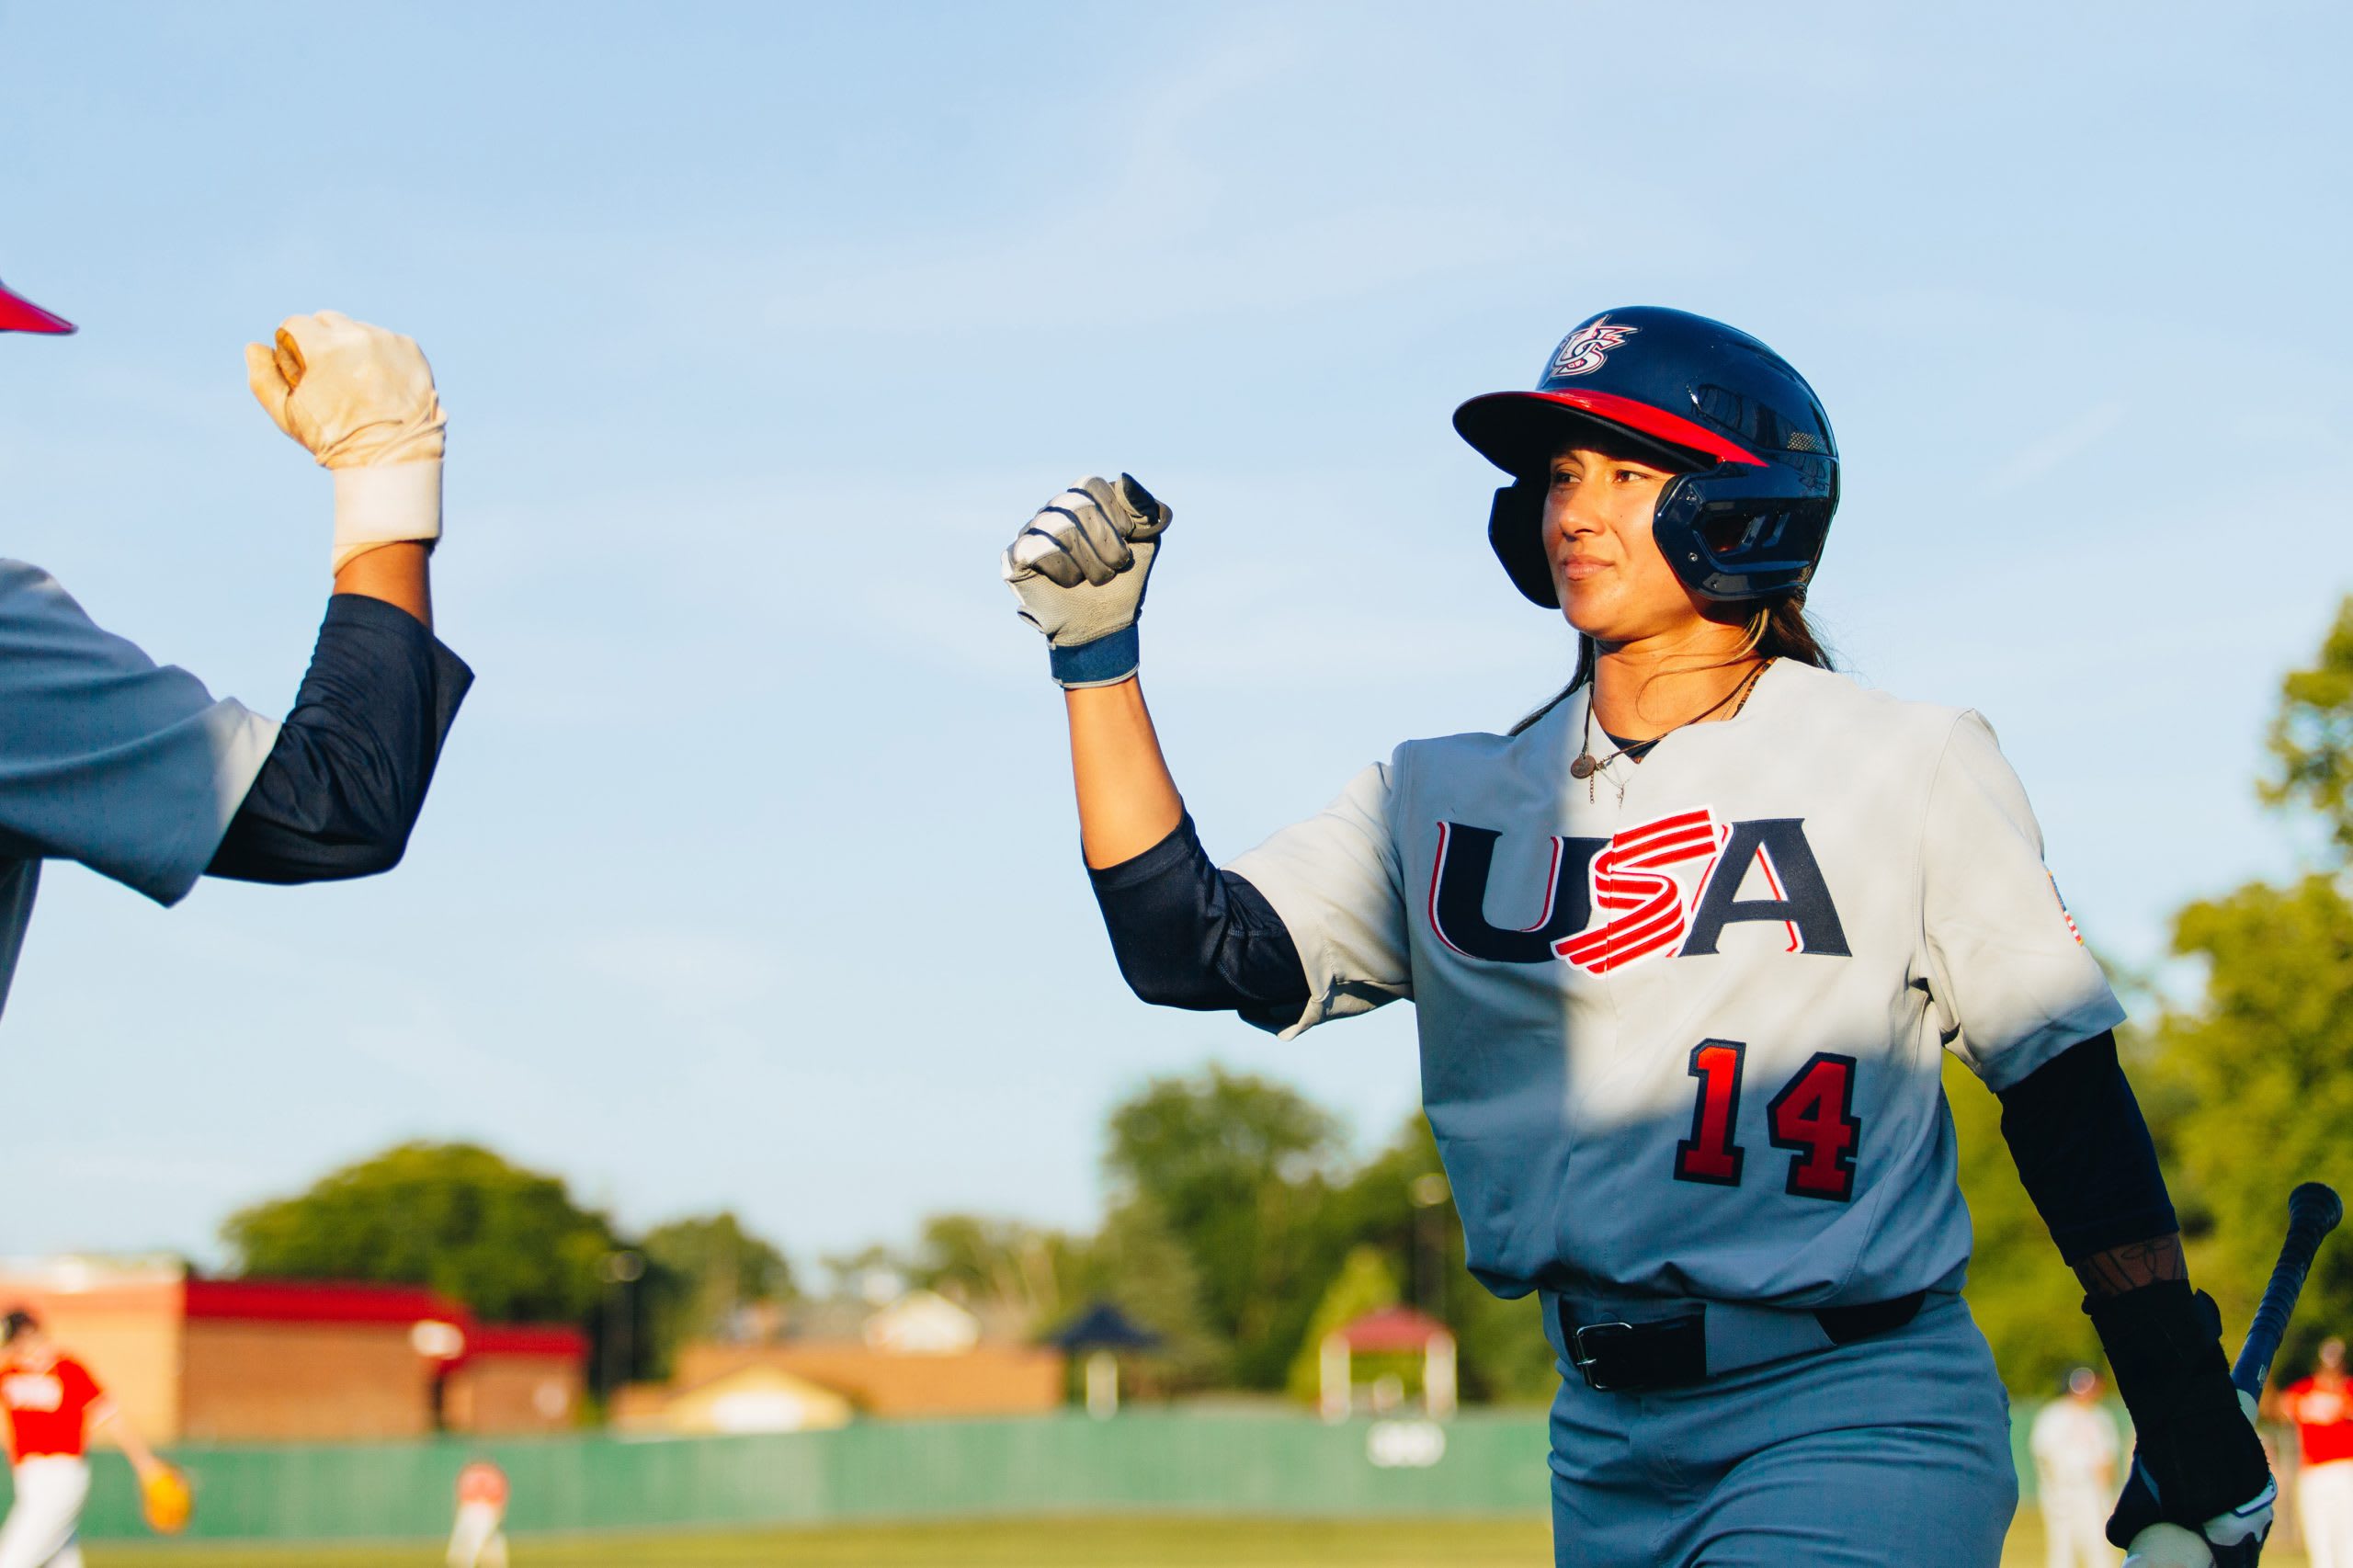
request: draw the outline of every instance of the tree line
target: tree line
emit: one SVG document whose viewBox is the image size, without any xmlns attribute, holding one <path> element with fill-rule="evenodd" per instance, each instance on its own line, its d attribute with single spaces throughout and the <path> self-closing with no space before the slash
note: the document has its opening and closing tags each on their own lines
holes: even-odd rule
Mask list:
<svg viewBox="0 0 2353 1568">
<path fill-rule="evenodd" d="M 941 1291 L 1018 1332 L 1040 1335 L 1097 1299 L 1112 1300 L 1163 1341 L 1139 1369 L 1145 1389 L 1172 1393 L 1211 1388 L 1304 1391 L 1320 1334 L 1368 1307 L 1405 1301 L 1444 1320 L 1458 1336 L 1465 1395 L 1503 1401 L 1547 1398 L 1555 1376 L 1533 1301 L 1493 1299 L 1463 1271 L 1462 1238 L 1428 1126 L 1416 1115 L 1369 1157 L 1353 1158 L 1340 1119 L 1282 1083 L 1216 1066 L 1149 1083 L 1111 1110 L 1105 1128 L 1106 1217 L 1091 1233 L 1060 1231 L 1002 1216 L 944 1213 L 925 1221 L 913 1244 L 823 1259 L 827 1282 L 807 1292 L 780 1249 L 727 1211 L 679 1219 L 629 1238 L 563 1184 L 473 1145 L 408 1143 L 329 1175 L 305 1192 L 239 1211 L 222 1231 L 239 1269 L 256 1276 L 371 1279 L 433 1285 L 488 1320 L 577 1320 L 603 1341 L 624 1334 L 628 1353 L 612 1375 L 663 1376 L 681 1343 L 730 1331 L 758 1302 L 791 1308 L 808 1294 L 856 1295 L 874 1276 Z M 2287 1191 L 2304 1178 L 2353 1184 L 2353 598 L 2346 600 L 2313 665 L 2283 679 L 2257 790 L 2304 845 L 2304 870 L 2279 886 L 2257 881 L 2184 907 L 2172 918 L 2171 950 L 2201 971 L 2194 996 L 2170 1000 L 2131 983 L 2137 1017 L 2119 1040 L 2158 1144 L 2188 1243 L 2193 1278 L 2219 1299 L 2234 1337 L 2244 1330 L 2279 1237 Z M 2020 1187 L 1999 1134 L 1995 1098 L 1949 1062 L 1947 1085 L 1978 1244 L 1967 1293 L 2012 1389 L 2034 1396 L 2099 1354 L 2073 1279 Z M 2298 1367 L 2322 1334 L 2353 1327 L 2353 1238 L 2324 1250 L 2280 1365 Z"/>
</svg>

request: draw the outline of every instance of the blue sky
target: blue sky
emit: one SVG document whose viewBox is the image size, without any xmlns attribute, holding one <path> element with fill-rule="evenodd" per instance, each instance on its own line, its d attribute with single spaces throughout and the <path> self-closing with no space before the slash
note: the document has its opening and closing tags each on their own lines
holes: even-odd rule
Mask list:
<svg viewBox="0 0 2353 1568">
<path fill-rule="evenodd" d="M 51 872 L 0 1038 L 11 1102 L 0 1251 L 165 1245 L 211 1256 L 222 1215 L 401 1136 L 472 1137 L 562 1174 L 630 1223 L 732 1205 L 802 1257 L 906 1234 L 941 1208 L 1090 1221 L 1104 1110 L 1147 1076 L 1218 1060 L 1289 1078 L 1383 1140 L 1415 1105 L 1412 1017 L 1403 1007 L 1281 1047 L 1233 1021 L 1144 1010 L 1119 984 L 1078 867 L 1054 691 L 995 573 L 995 553 L 1036 504 L 1080 473 L 1132 470 L 1176 509 L 1145 623 L 1146 678 L 1179 778 L 1214 852 L 1238 853 L 1407 736 L 1502 725 L 1559 684 L 1568 635 L 1513 596 L 1480 537 L 1492 473 L 1447 426 L 1461 397 L 1528 382 L 1567 326 L 1610 304 L 1679 304 L 1754 330 L 1808 373 L 1839 430 L 1847 485 L 1814 605 L 1851 668 L 1880 687 L 1985 711 L 2039 803 L 2055 869 L 2093 939 L 2133 964 L 2154 961 L 2179 902 L 2294 865 L 2294 846 L 2249 790 L 2277 676 L 2309 654 L 2352 576 L 2347 166 L 2335 63 L 2353 39 L 2341 7 L 1358 5 L 593 7 L 0 7 L 0 276 L 85 326 L 67 341 L 0 340 L 0 550 L 51 568 L 101 619 L 258 708 L 283 710 L 324 595 L 329 484 L 249 402 L 238 349 L 288 313 L 332 305 L 419 337 L 451 415 L 448 535 L 436 578 L 443 633 L 481 675 L 406 865 L 389 880 L 296 892 L 210 884 L 169 915 L 74 869 Z"/>
</svg>

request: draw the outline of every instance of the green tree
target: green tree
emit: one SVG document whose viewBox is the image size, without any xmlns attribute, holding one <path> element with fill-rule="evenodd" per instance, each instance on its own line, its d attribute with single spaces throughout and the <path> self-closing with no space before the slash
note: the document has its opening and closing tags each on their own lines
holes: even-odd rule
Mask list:
<svg viewBox="0 0 2353 1568">
<path fill-rule="evenodd" d="M 2343 602 L 2313 666 L 2286 676 L 2267 743 L 2279 771 L 2257 785 L 2261 799 L 2275 806 L 2301 804 L 2313 810 L 2329 834 L 2339 861 L 2353 851 L 2353 595 Z"/>
<path fill-rule="evenodd" d="M 1155 1080 L 1111 1113 L 1106 1165 L 1117 1205 L 1146 1199 L 1192 1262 L 1208 1330 L 1233 1347 L 1232 1374 L 1245 1386 L 1279 1388 L 1320 1289 L 1337 1259 L 1316 1252 L 1316 1212 L 1329 1193 L 1329 1175 L 1341 1147 L 1341 1128 L 1335 1117 L 1287 1086 L 1212 1065 L 1198 1077 Z"/>
<path fill-rule="evenodd" d="M 666 1372 L 681 1345 L 722 1335 L 740 1307 L 765 1301 L 790 1301 L 797 1295 L 789 1262 L 774 1244 L 746 1230 L 733 1211 L 669 1221 L 647 1232 L 639 1247 L 648 1262 L 643 1289 L 648 1364 L 658 1372 Z"/>
<path fill-rule="evenodd" d="M 1417 1112 L 1409 1117 L 1391 1142 L 1337 1188 L 1321 1214 L 1319 1224 L 1329 1233 L 1310 1256 L 1338 1260 L 1358 1246 L 1378 1246 L 1415 1306 L 1447 1322 L 1458 1340 L 1461 1388 L 1467 1398 L 1495 1401 L 1549 1401 L 1558 1382 L 1554 1358 L 1543 1332 L 1540 1303 L 1532 1296 L 1507 1301 L 1495 1297 L 1467 1272 L 1463 1233 L 1427 1118 Z"/>
<path fill-rule="evenodd" d="M 2353 1192 L 2353 911 L 2338 876 L 2316 873 L 2283 888 L 2252 884 L 2222 898 L 2192 903 L 2176 918 L 2176 951 L 2205 960 L 2208 980 L 2197 1003 L 2164 1014 L 2156 1027 L 2157 1071 L 2183 1104 L 2168 1129 L 2169 1175 L 2191 1244 L 2191 1277 L 2221 1301 L 2233 1335 L 2243 1332 L 2279 1242 L 2287 1194 L 2300 1180 L 2317 1179 Z M 2285 1364 L 2293 1365 L 2325 1331 L 2343 1331 L 2353 1315 L 2353 1249 L 2341 1239 L 2323 1249 L 2296 1318 Z"/>
<path fill-rule="evenodd" d="M 599 1299 L 598 1263 L 617 1244 L 607 1218 L 576 1205 L 560 1178 L 516 1166 L 489 1150 L 469 1144 L 411 1142 L 330 1173 L 301 1194 L 254 1205 L 232 1215 L 222 1230 L 240 1273 L 250 1277 L 390 1282 L 431 1286 L 490 1321 L 581 1320 Z"/>
<path fill-rule="evenodd" d="M 1325 1337 L 1369 1312 L 1400 1302 L 1399 1282 L 1388 1256 L 1378 1246 L 1360 1245 L 1350 1250 L 1315 1307 L 1290 1368 L 1286 1386 L 1292 1397 L 1312 1402 L 1318 1399 L 1321 1388 L 1321 1346 Z"/>
<path fill-rule="evenodd" d="M 1137 1197 L 1113 1209 L 1097 1236 L 1074 1258 L 1068 1297 L 1074 1311 L 1102 1298 L 1112 1301 L 1132 1321 L 1159 1337 L 1158 1348 L 1138 1358 L 1142 1364 L 1138 1392 L 1183 1392 L 1211 1386 L 1232 1363 L 1232 1346 L 1211 1327 L 1201 1295 L 1200 1278 L 1192 1257 L 1150 1199 Z"/>
<path fill-rule="evenodd" d="M 1069 1238 L 1021 1221 L 969 1214 L 946 1214 L 927 1218 L 922 1228 L 912 1274 L 915 1283 L 966 1304 L 1010 1312 L 1033 1327 L 1061 1314 L 1065 1305 L 1063 1280 L 1071 1267 Z"/>
<path fill-rule="evenodd" d="M 2276 771 L 2257 784 L 2262 799 L 2321 828 L 2321 865 L 2284 887 L 2256 883 L 2185 907 L 2173 922 L 2175 953 L 2203 962 L 2204 985 L 2195 1000 L 2165 1010 L 2155 1027 L 2148 1093 L 2163 1098 L 2163 1115 L 2154 1116 L 2190 1246 L 2191 1276 L 2221 1301 L 2232 1335 L 2243 1332 L 2279 1244 L 2287 1193 L 2301 1180 L 2316 1179 L 2353 1191 L 2353 1144 L 2343 1134 L 2353 1122 L 2353 900 L 2348 900 L 2348 859 L 2353 858 L 2353 597 L 2347 598 L 2324 640 L 2316 665 L 2284 676 L 2268 742 Z M 2321 1251 L 2280 1365 L 2296 1367 L 2315 1340 L 2353 1322 L 2353 1248 L 2341 1238 Z"/>
</svg>

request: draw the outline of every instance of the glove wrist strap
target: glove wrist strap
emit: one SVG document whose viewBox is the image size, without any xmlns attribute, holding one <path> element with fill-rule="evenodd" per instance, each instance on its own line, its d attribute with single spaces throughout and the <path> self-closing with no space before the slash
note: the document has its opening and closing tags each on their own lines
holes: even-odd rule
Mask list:
<svg viewBox="0 0 2353 1568">
<path fill-rule="evenodd" d="M 1069 646 L 1050 646 L 1050 667 L 1056 681 L 1067 689 L 1115 685 L 1134 676 L 1140 665 L 1140 642 L 1136 625 L 1131 625 L 1085 643 Z"/>
<path fill-rule="evenodd" d="M 436 541 L 441 533 L 441 460 L 430 459 L 408 462 L 334 469 L 335 507 L 333 568 L 339 570 L 349 559 L 377 546 L 400 541 Z"/>
</svg>

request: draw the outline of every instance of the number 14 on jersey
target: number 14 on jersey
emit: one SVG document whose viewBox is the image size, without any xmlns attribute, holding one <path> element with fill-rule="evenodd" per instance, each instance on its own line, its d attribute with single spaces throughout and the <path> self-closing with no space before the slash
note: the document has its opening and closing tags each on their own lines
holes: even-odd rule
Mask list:
<svg viewBox="0 0 2353 1568">
<path fill-rule="evenodd" d="M 1842 1202 L 1851 1199 L 1861 1125 L 1852 1114 L 1854 1057 L 1818 1051 L 1777 1092 L 1766 1108 L 1767 1134 L 1772 1147 L 1791 1153 L 1784 1188 L 1790 1195 Z M 1743 1178 L 1746 1153 L 1738 1141 L 1741 1090 L 1746 1048 L 1745 1043 L 1711 1039 L 1692 1049 L 1688 1072 L 1699 1083 L 1690 1136 L 1677 1144 L 1676 1179 L 1718 1186 L 1738 1186 Z"/>
</svg>

